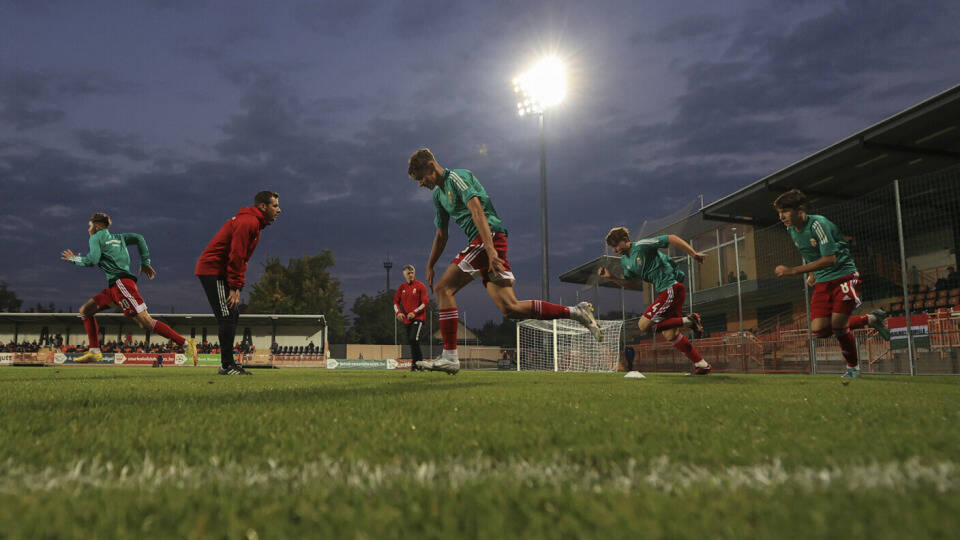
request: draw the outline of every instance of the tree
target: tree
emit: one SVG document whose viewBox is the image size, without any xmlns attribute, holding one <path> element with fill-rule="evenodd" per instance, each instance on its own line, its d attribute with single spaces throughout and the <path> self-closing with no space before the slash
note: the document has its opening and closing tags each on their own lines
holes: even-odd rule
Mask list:
<svg viewBox="0 0 960 540">
<path fill-rule="evenodd" d="M 6 311 L 7 312 L 15 312 L 19 311 L 22 305 L 22 300 L 18 298 L 16 294 L 7 288 L 7 284 L 3 282 L 0 282 L 0 312 Z"/>
<path fill-rule="evenodd" d="M 483 345 L 490 346 L 494 345 L 506 348 L 512 348 L 516 346 L 516 329 L 517 321 L 505 318 L 498 324 L 492 320 L 488 320 L 480 329 L 475 331 L 480 341 Z"/>
<path fill-rule="evenodd" d="M 349 340 L 354 343 L 381 344 L 393 344 L 395 334 L 393 302 L 395 291 L 383 291 L 372 297 L 364 294 L 357 298 L 352 309 L 355 317 L 349 333 Z M 405 334 L 399 334 L 405 330 L 397 326 L 397 343 L 406 343 Z"/>
<path fill-rule="evenodd" d="M 342 342 L 345 337 L 346 318 L 343 311 L 343 296 L 339 281 L 331 276 L 328 269 L 334 266 L 334 258 L 332 250 L 323 250 L 320 254 L 290 259 L 288 265 L 284 266 L 277 257 L 270 257 L 264 264 L 264 271 L 257 282 L 253 284 L 247 309 L 251 313 L 302 314 L 321 314 L 325 316 L 328 329 L 328 337 L 331 342 Z"/>
</svg>

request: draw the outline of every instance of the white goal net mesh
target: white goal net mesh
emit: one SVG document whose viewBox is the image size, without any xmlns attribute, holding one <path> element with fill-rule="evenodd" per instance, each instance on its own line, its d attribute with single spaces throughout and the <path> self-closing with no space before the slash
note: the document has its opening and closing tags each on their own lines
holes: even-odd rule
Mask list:
<svg viewBox="0 0 960 540">
<path fill-rule="evenodd" d="M 556 320 L 524 320 L 518 324 L 517 360 L 518 370 L 537 370 L 583 372 L 605 372 L 616 371 L 618 366 L 623 322 L 619 320 L 597 320 L 603 332 L 603 342 L 597 342 L 587 329 L 575 321 L 564 319 Z"/>
</svg>

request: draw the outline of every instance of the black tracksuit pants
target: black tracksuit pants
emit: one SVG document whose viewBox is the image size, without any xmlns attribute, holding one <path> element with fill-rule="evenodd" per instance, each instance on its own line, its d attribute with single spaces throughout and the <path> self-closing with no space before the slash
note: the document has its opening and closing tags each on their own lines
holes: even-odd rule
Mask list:
<svg viewBox="0 0 960 540">
<path fill-rule="evenodd" d="M 221 352 L 221 364 L 224 369 L 235 365 L 233 350 L 239 315 L 238 307 L 228 308 L 227 301 L 230 290 L 224 276 L 202 275 L 199 278 L 218 323 L 218 333 Z"/>
</svg>

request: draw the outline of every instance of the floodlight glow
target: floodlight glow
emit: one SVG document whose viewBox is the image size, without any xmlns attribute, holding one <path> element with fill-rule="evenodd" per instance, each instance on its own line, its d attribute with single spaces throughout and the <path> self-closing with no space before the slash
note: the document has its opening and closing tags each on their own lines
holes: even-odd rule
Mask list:
<svg viewBox="0 0 960 540">
<path fill-rule="evenodd" d="M 520 114 L 531 113 L 542 113 L 545 109 L 558 104 L 562 102 L 566 94 L 566 71 L 563 63 L 558 57 L 548 57 L 539 61 L 528 71 L 513 80 L 514 91 L 519 94 L 520 101 L 517 106 L 523 105 Z"/>
</svg>

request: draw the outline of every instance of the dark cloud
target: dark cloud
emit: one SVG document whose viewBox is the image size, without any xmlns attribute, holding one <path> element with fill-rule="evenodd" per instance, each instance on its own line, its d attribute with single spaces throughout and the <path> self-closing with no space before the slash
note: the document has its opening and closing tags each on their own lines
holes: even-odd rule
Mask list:
<svg viewBox="0 0 960 540">
<path fill-rule="evenodd" d="M 707 37 L 715 37 L 724 31 L 726 24 L 724 18 L 716 14 L 708 13 L 703 13 L 684 17 L 663 26 L 654 32 L 653 38 L 662 42 L 669 42 L 684 41 Z"/>
<path fill-rule="evenodd" d="M 136 136 L 123 135 L 107 130 L 84 130 L 75 131 L 74 136 L 80 148 L 104 156 L 120 155 L 134 161 L 144 161 L 150 158 L 150 155 Z"/>
<path fill-rule="evenodd" d="M 347 3 L 336 0 L 324 0 L 313 2 L 300 2 L 293 9 L 291 14 L 294 21 L 312 31 L 322 34 L 339 36 L 365 34 L 364 19 L 379 9 L 382 3 L 375 0 L 353 0 Z"/>
<path fill-rule="evenodd" d="M 73 101 L 87 97 L 113 94 L 132 90 L 136 86 L 128 83 L 121 82 L 101 72 L 92 71 L 80 74 L 64 73 L 54 73 L 16 68 L 0 68 L 0 118 L 10 123 L 16 130 L 20 131 L 60 122 L 67 116 L 64 108 Z"/>
</svg>

